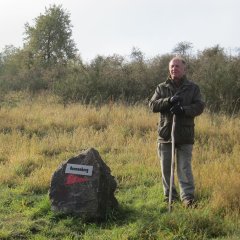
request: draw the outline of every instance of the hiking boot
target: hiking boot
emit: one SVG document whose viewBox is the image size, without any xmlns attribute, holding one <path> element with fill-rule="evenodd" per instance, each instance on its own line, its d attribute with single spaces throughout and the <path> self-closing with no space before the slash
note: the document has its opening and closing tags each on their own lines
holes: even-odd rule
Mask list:
<svg viewBox="0 0 240 240">
<path fill-rule="evenodd" d="M 194 199 L 195 198 L 185 198 L 187 199 L 183 199 L 183 202 L 182 200 L 184 207 L 189 208 L 195 208 L 196 207 L 196 203 Z"/>
</svg>

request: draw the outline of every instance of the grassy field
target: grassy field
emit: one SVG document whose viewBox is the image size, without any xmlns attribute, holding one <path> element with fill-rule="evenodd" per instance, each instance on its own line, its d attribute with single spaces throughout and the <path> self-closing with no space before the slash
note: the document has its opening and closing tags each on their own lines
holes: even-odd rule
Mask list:
<svg viewBox="0 0 240 240">
<path fill-rule="evenodd" d="M 12 94 L 2 99 L 0 111 L 0 239 L 82 239 L 87 240 L 98 239 L 145 240 L 149 239 L 176 240 L 228 239 L 229 240 L 240 239 L 240 165 L 239 161 L 240 147 L 240 119 L 206 113 L 196 119 L 196 139 L 193 155 L 193 165 L 198 203 L 197 209 L 186 209 L 179 203 L 175 203 L 172 214 L 167 212 L 167 205 L 163 201 L 160 170 L 159 162 L 157 158 L 156 146 L 158 114 L 151 113 L 146 105 L 132 106 L 126 106 L 119 104 L 111 104 L 98 107 L 73 104 L 66 106 L 57 103 L 57 99 L 51 96 L 43 95 L 33 99 L 25 94 Z M 111 214 L 106 221 L 101 223 L 85 222 L 77 217 L 53 213 L 50 208 L 48 193 L 51 176 L 61 162 L 79 154 L 82 150 L 92 147 L 98 150 L 102 158 L 110 168 L 118 183 L 118 188 L 115 195 L 120 205 L 119 209 Z"/>
</svg>

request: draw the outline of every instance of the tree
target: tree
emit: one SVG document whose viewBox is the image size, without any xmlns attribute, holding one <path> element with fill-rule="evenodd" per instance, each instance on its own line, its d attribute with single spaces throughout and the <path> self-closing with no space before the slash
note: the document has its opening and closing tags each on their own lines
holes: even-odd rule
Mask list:
<svg viewBox="0 0 240 240">
<path fill-rule="evenodd" d="M 140 49 L 135 47 L 134 48 L 133 46 L 132 51 L 130 56 L 133 61 L 139 62 L 143 62 L 144 60 L 144 55 Z"/>
<path fill-rule="evenodd" d="M 175 53 L 183 56 L 184 57 L 189 57 L 190 53 L 189 51 L 193 48 L 192 45 L 192 43 L 188 42 L 181 42 L 179 43 L 178 43 L 176 47 L 173 49 L 173 53 Z"/>
<path fill-rule="evenodd" d="M 38 16 L 35 20 L 35 26 L 31 26 L 27 23 L 25 26 L 25 35 L 26 35 L 24 47 L 33 54 L 30 60 L 45 65 L 60 63 L 63 64 L 70 60 L 75 58 L 77 50 L 74 41 L 71 39 L 72 35 L 72 26 L 70 22 L 70 14 L 64 11 L 61 6 L 52 5 L 49 9 L 45 9 L 45 14 Z"/>
<path fill-rule="evenodd" d="M 211 110 L 215 112 L 224 111 L 224 112 L 233 113 L 239 111 L 240 87 L 239 74 L 239 70 L 240 62 L 238 57 L 233 58 L 232 56 L 228 56 L 220 46 L 217 45 L 213 47 L 206 49 L 199 54 L 197 60 L 194 64 L 195 69 L 193 73 L 193 79 L 198 82 L 201 88 L 206 101 L 207 107 Z"/>
</svg>

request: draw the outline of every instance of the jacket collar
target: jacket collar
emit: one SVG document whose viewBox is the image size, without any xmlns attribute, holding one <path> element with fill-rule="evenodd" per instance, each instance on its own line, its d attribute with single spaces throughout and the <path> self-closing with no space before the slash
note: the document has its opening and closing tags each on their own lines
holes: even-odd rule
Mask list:
<svg viewBox="0 0 240 240">
<path fill-rule="evenodd" d="M 185 74 L 180 80 L 180 84 L 179 87 L 182 87 L 184 85 L 189 85 L 189 82 Z M 165 82 L 165 83 L 167 86 L 171 86 L 175 88 L 176 86 L 173 81 L 174 81 L 169 75 L 167 79 Z"/>
<path fill-rule="evenodd" d="M 169 76 L 168 78 L 165 82 L 165 87 L 169 88 L 173 95 L 174 94 L 177 92 L 180 92 L 185 91 L 187 85 L 190 85 L 190 81 L 188 80 L 186 76 L 185 76 L 180 80 L 181 82 L 181 83 L 179 87 L 178 87 L 174 84 L 172 79 Z"/>
</svg>

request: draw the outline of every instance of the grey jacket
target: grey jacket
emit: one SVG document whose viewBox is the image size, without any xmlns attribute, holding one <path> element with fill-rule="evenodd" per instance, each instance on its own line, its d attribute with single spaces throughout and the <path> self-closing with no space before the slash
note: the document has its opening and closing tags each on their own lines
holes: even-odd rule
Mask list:
<svg viewBox="0 0 240 240">
<path fill-rule="evenodd" d="M 158 128 L 159 142 L 164 143 L 171 142 L 171 132 L 173 115 L 170 111 L 171 105 L 169 101 L 171 97 L 175 94 L 179 95 L 182 99 L 181 104 L 184 110 L 184 114 L 176 116 L 175 141 L 176 144 L 194 144 L 194 118 L 202 113 L 204 108 L 204 103 L 202 100 L 201 94 L 198 85 L 188 80 L 185 76 L 181 81 L 180 87 L 176 87 L 173 82 L 170 78 L 166 81 L 158 85 L 149 103 L 149 105 L 153 112 L 160 112 L 160 119 Z"/>
</svg>

